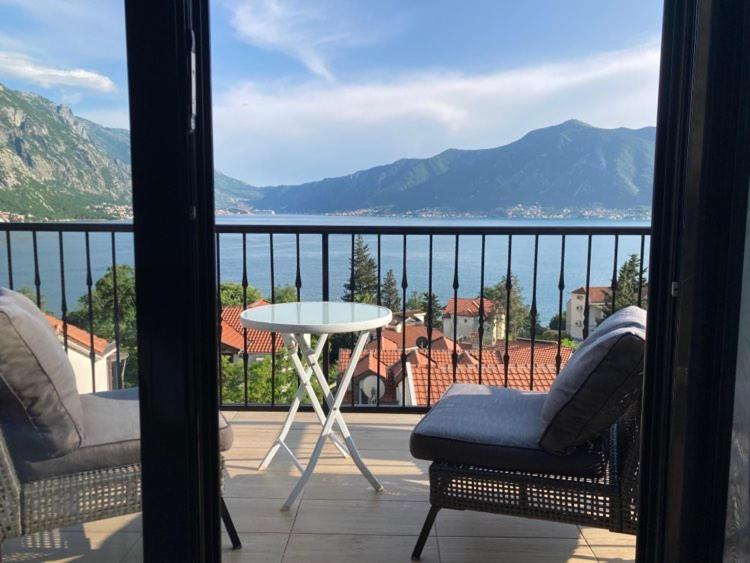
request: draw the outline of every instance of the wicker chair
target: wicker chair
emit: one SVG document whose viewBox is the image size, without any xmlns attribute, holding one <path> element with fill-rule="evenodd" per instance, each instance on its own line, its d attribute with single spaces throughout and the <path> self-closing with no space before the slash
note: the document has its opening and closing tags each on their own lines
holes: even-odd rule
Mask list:
<svg viewBox="0 0 750 563">
<path fill-rule="evenodd" d="M 605 528 L 613 532 L 636 534 L 639 470 L 639 431 L 640 401 L 636 400 L 607 436 L 601 437 L 602 473 L 596 477 L 579 477 L 568 475 L 542 474 L 501 470 L 473 465 L 464 465 L 438 461 L 432 463 L 429 470 L 431 506 L 412 555 L 412 560 L 418 560 L 436 517 L 440 509 L 469 510 Z"/>
<path fill-rule="evenodd" d="M 79 395 L 71 361 L 39 308 L 22 294 L 0 287 L 0 546 L 5 539 L 140 511 L 141 503 L 140 427 L 137 389 L 126 389 Z M 219 444 L 221 452 L 230 449 L 233 440 L 232 428 L 219 412 Z M 242 546 L 222 497 L 221 515 L 235 549 Z"/>
<path fill-rule="evenodd" d="M 20 479 L 2 431 L 0 431 L 0 548 L 4 540 L 42 531 L 139 512 L 141 508 L 141 467 L 139 463 L 56 476 L 52 478 L 24 482 Z M 221 516 L 234 549 L 241 549 L 241 542 L 222 496 L 221 503 Z"/>
<path fill-rule="evenodd" d="M 637 529 L 638 481 L 640 446 L 639 430 L 646 312 L 630 306 L 610 316 L 581 346 L 557 378 L 549 393 L 525 392 L 507 388 L 470 384 L 453 384 L 411 434 L 410 448 L 414 457 L 432 461 L 429 471 L 431 506 L 412 555 L 412 560 L 418 560 L 438 512 L 443 508 L 479 511 L 604 528 L 614 532 L 635 534 Z"/>
</svg>

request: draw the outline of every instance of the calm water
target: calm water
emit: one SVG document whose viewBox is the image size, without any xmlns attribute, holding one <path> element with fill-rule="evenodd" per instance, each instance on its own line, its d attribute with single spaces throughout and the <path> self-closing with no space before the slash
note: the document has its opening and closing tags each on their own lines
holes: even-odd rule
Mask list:
<svg viewBox="0 0 750 563">
<path fill-rule="evenodd" d="M 475 219 L 447 220 L 442 219 L 273 215 L 269 216 L 220 217 L 217 222 L 225 224 L 259 224 L 415 225 L 539 225 L 602 226 L 623 225 L 616 221 L 506 220 Z M 561 240 L 560 236 L 540 236 L 537 281 L 537 303 L 542 324 L 546 324 L 557 311 Z M 38 233 L 38 241 L 41 287 L 48 309 L 59 314 L 61 301 L 60 266 L 57 233 Z M 84 234 L 71 233 L 64 236 L 66 296 L 70 309 L 86 291 L 85 281 L 86 271 Z M 301 235 L 300 242 L 301 293 L 304 300 L 321 299 L 321 237 L 317 235 Z M 452 295 L 455 249 L 454 236 L 435 236 L 433 245 L 433 290 L 444 305 Z M 461 236 L 459 251 L 459 296 L 477 296 L 480 289 L 481 239 L 477 236 Z M 266 296 L 270 294 L 270 243 L 268 235 L 247 235 L 247 259 L 248 281 Z M 428 286 L 428 236 L 409 236 L 407 246 L 407 294 L 413 290 L 426 291 Z M 339 298 L 349 277 L 350 235 L 331 235 L 329 239 L 330 259 L 330 289 L 332 298 Z M 564 278 L 566 302 L 569 291 L 585 284 L 586 266 L 586 236 L 569 236 L 566 240 Z M 12 233 L 13 276 L 15 289 L 25 286 L 33 287 L 34 273 L 31 233 Z M 514 236 L 511 268 L 518 277 L 525 297 L 530 302 L 533 285 L 533 236 Z M 296 247 L 294 235 L 277 235 L 273 237 L 275 284 L 294 284 L 296 268 Z M 593 238 L 591 276 L 591 285 L 609 285 L 612 276 L 614 253 L 614 237 L 602 236 Z M 221 281 L 240 281 L 242 276 L 242 235 L 221 235 Z M 507 236 L 493 236 L 486 239 L 485 264 L 485 286 L 497 283 L 507 270 Z M 91 233 L 90 240 L 92 273 L 95 281 L 112 263 L 110 233 Z M 388 269 L 393 269 L 400 284 L 403 264 L 402 236 L 381 236 L 381 269 L 383 277 Z M 117 263 L 133 264 L 132 234 L 117 234 L 116 239 Z M 631 253 L 640 253 L 640 237 L 619 237 L 618 265 L 623 263 Z M 0 284 L 8 285 L 8 272 L 5 241 L 0 239 Z M 376 236 L 364 236 L 375 258 Z M 165 299 L 170 298 L 169 286 L 178 280 L 165 280 Z M 646 246 L 646 264 L 648 260 L 648 240 Z M 629 225 L 646 225 L 629 221 Z"/>
</svg>

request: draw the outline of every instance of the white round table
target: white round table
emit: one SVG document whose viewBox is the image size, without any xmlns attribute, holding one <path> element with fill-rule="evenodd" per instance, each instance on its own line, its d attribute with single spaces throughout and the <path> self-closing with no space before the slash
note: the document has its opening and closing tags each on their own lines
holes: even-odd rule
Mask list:
<svg viewBox="0 0 750 563">
<path fill-rule="evenodd" d="M 388 308 L 367 304 L 335 302 L 296 302 L 257 307 L 243 311 L 239 319 L 244 327 L 281 333 L 290 357 L 301 382 L 279 434 L 259 466 L 259 471 L 266 468 L 281 447 L 289 454 L 302 475 L 281 509 L 288 510 L 302 491 L 314 470 L 326 440 L 330 439 L 344 456 L 350 455 L 360 471 L 377 492 L 384 488 L 366 466 L 359 453 L 342 415 L 340 408 L 361 354 L 372 330 L 385 326 L 391 321 L 392 313 Z M 322 429 L 308 464 L 304 467 L 286 443 L 286 437 L 292 425 L 302 399 L 307 392 Z M 322 369 L 318 362 L 329 334 L 358 333 L 358 337 L 346 371 L 338 382 L 336 394 L 332 393 Z M 330 411 L 326 416 L 312 386 L 311 379 L 315 375 Z M 319 336 L 315 349 L 311 347 L 311 334 Z M 343 443 L 334 432 L 334 423 L 338 426 L 343 438 Z"/>
</svg>

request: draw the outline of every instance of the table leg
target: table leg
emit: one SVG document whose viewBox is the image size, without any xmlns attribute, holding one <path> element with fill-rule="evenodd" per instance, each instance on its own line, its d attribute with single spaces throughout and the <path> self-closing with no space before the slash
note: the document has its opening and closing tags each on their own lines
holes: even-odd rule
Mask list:
<svg viewBox="0 0 750 563">
<path fill-rule="evenodd" d="M 282 511 L 288 511 L 304 488 L 307 482 L 312 475 L 326 440 L 332 431 L 334 423 L 338 422 L 340 428 L 346 428 L 339 410 L 354 372 L 356 364 L 367 341 L 368 332 L 361 332 L 352 355 L 351 361 L 339 383 L 337 391 L 324 425 L 305 470 L 282 507 Z M 370 472 L 362 460 L 350 435 L 345 440 L 358 467 L 378 491 L 382 490 L 382 486 Z M 299 358 L 295 358 L 299 366 L 301 371 L 301 364 Z M 318 375 L 314 366 L 313 371 Z"/>
<path fill-rule="evenodd" d="M 352 458 L 362 474 L 370 483 L 376 491 L 382 491 L 383 487 L 366 465 L 360 455 L 341 412 L 338 408 L 334 409 L 334 399 L 324 373 L 317 362 L 317 358 L 314 351 L 305 343 L 301 343 L 300 350 L 314 373 L 323 392 L 330 409 L 329 416 L 334 415 Z M 359 335 L 359 340 L 364 342 L 361 346 L 357 345 L 350 359 L 350 366 L 356 366 L 362 351 L 367 341 L 368 332 L 364 332 Z M 343 388 L 344 394 L 349 385 L 350 377 L 345 382 L 343 378 L 340 384 Z"/>
<path fill-rule="evenodd" d="M 282 427 L 273 444 L 266 454 L 258 467 L 259 471 L 265 470 L 271 462 L 281 447 L 288 452 L 293 462 L 300 472 L 304 472 L 304 467 L 285 442 L 287 435 L 291 428 L 302 399 L 308 389 L 302 382 L 292 402 Z M 294 337 L 290 335 L 282 335 L 289 354 L 296 357 L 296 351 L 298 344 Z M 326 338 L 324 334 L 319 340 L 313 353 L 317 359 L 323 353 Z M 313 407 L 322 426 L 325 420 L 325 416 L 319 404 L 315 400 Z M 347 456 L 347 449 L 340 442 L 335 435 L 330 438 L 342 455 Z M 308 381 L 312 373 L 311 370 L 298 371 L 301 382 Z"/>
</svg>

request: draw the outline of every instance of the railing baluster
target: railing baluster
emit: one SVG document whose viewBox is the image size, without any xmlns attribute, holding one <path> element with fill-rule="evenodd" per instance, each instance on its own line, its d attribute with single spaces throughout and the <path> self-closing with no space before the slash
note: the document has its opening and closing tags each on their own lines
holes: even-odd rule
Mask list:
<svg viewBox="0 0 750 563">
<path fill-rule="evenodd" d="M 297 296 L 297 301 L 301 301 L 301 293 L 302 283 L 300 261 L 300 236 L 297 232 L 295 236 L 296 248 L 296 271 L 295 284 Z"/>
<path fill-rule="evenodd" d="M 508 234 L 507 259 L 507 266 L 505 284 L 506 295 L 505 312 L 505 346 L 503 358 L 504 370 L 504 387 L 508 387 L 509 353 L 509 332 L 511 320 L 510 297 L 512 286 L 512 272 L 511 268 L 512 252 L 512 235 Z"/>
<path fill-rule="evenodd" d="M 217 286 L 218 331 L 219 361 L 219 393 L 220 405 L 224 405 L 223 396 L 223 388 L 224 378 L 223 371 L 222 340 L 222 330 L 223 310 L 221 286 L 221 253 L 220 238 L 221 234 L 217 232 L 216 235 L 216 264 Z"/>
<path fill-rule="evenodd" d="M 89 232 L 85 231 L 86 274 L 87 297 L 88 307 L 89 341 L 90 350 L 89 353 L 92 375 L 92 392 L 96 392 L 96 373 L 94 343 L 94 331 L 93 308 L 93 297 L 92 288 L 93 284 L 91 268 L 90 251 L 90 241 Z"/>
<path fill-rule="evenodd" d="M 119 295 L 117 275 L 116 237 L 112 231 L 111 236 L 112 281 L 113 283 L 113 320 L 115 343 L 115 360 L 116 370 L 114 383 L 116 388 L 121 389 L 124 387 L 124 375 L 121 371 L 120 336 L 120 316 Z"/>
<path fill-rule="evenodd" d="M 276 375 L 276 349 L 277 333 L 272 331 L 271 336 L 272 347 L 271 362 L 271 403 L 273 407 L 275 405 Z M 270 271 L 271 297 L 271 303 L 275 303 L 275 275 L 274 246 L 273 231 L 269 235 Z"/>
<path fill-rule="evenodd" d="M 433 235 L 429 234 L 429 241 L 428 276 L 428 312 L 427 317 L 428 323 L 427 327 L 428 349 L 428 362 L 427 371 L 428 375 L 427 388 L 427 406 L 431 407 L 431 382 L 432 360 L 432 341 L 434 317 L 433 314 Z"/>
<path fill-rule="evenodd" d="M 484 289 L 485 279 L 485 251 L 486 237 L 483 233 L 481 237 L 480 277 L 480 294 L 479 317 L 478 335 L 479 339 L 479 354 L 478 377 L 479 384 L 482 384 L 483 354 L 484 327 L 485 319 Z"/>
<path fill-rule="evenodd" d="M 377 345 L 377 363 L 376 392 L 376 407 L 380 406 L 381 367 L 382 337 L 382 327 L 378 327 L 376 331 Z M 378 233 L 377 238 L 377 305 L 382 306 L 381 276 L 381 237 Z"/>
<path fill-rule="evenodd" d="M 640 240 L 640 248 L 639 269 L 638 292 L 637 301 L 638 307 L 642 307 L 643 286 L 644 280 L 644 262 L 645 240 L 645 235 L 641 235 Z"/>
<path fill-rule="evenodd" d="M 356 302 L 355 269 L 355 234 L 351 233 L 351 253 L 350 276 L 351 298 L 352 303 Z M 355 405 L 354 388 L 353 377 L 350 386 L 350 403 L 352 407 Z M 351 342 L 350 347 L 353 353 L 354 347 L 354 336 L 352 333 L 350 341 Z M 351 355 L 350 360 L 351 362 Z"/>
<path fill-rule="evenodd" d="M 407 382 L 406 359 L 406 306 L 408 282 L 407 275 L 407 235 L 403 235 L 403 247 L 402 256 L 403 260 L 402 269 L 402 279 L 401 283 L 402 291 L 402 340 L 401 357 L 402 379 L 402 407 L 406 407 L 406 390 Z"/>
<path fill-rule="evenodd" d="M 58 235 L 59 255 L 61 288 L 61 312 L 63 327 L 63 342 L 65 351 L 68 352 L 68 335 L 67 314 L 68 310 L 67 306 L 66 287 L 65 275 L 64 252 L 63 232 L 59 230 Z"/>
<path fill-rule="evenodd" d="M 33 253 L 34 269 L 34 278 L 35 294 L 37 307 L 42 308 L 41 301 L 41 283 L 39 265 L 38 254 L 37 233 L 34 229 L 32 232 Z"/>
<path fill-rule="evenodd" d="M 565 287 L 564 271 L 565 265 L 565 254 L 566 236 L 562 234 L 561 241 L 561 250 L 560 271 L 558 285 L 558 291 L 559 295 L 558 300 L 558 344 L 555 362 L 556 366 L 556 375 L 559 374 L 562 360 L 561 353 L 561 348 L 563 317 L 563 294 Z"/>
<path fill-rule="evenodd" d="M 530 323 L 530 342 L 531 346 L 530 355 L 530 374 L 529 389 L 533 390 L 534 381 L 535 361 L 536 328 L 537 324 L 537 281 L 538 257 L 539 235 L 535 235 L 534 240 L 533 276 L 532 289 L 532 300 L 529 317 Z"/>
<path fill-rule="evenodd" d="M 329 252 L 329 237 L 328 233 L 323 233 L 321 242 L 322 278 L 322 301 L 330 301 Z M 323 361 L 323 370 L 327 381 L 330 383 L 330 342 L 328 338 L 324 346 Z M 327 413 L 327 402 L 324 401 L 323 408 Z"/>
<path fill-rule="evenodd" d="M 13 270 L 12 257 L 12 253 L 11 232 L 6 230 L 6 244 L 8 276 L 9 289 L 13 290 L 14 288 Z"/>
<path fill-rule="evenodd" d="M 617 310 L 616 294 L 618 287 L 618 270 L 617 272 L 618 257 L 619 235 L 614 235 L 614 252 L 613 269 L 611 281 L 612 297 L 612 314 Z"/>
<path fill-rule="evenodd" d="M 453 323 L 453 340 L 452 363 L 452 380 L 455 384 L 456 378 L 458 361 L 457 346 L 457 324 L 458 326 L 457 311 L 459 280 L 458 268 L 459 258 L 459 235 L 455 235 L 454 271 L 453 284 L 452 283 L 454 300 Z"/>
<path fill-rule="evenodd" d="M 241 282 L 242 286 L 243 311 L 248 308 L 247 297 L 248 280 L 247 269 L 247 250 L 246 233 L 242 233 L 242 278 Z M 248 387 L 249 383 L 248 370 L 248 344 L 247 329 L 243 324 L 243 354 L 242 352 L 244 387 L 243 385 L 244 397 L 244 405 L 248 406 Z"/>
<path fill-rule="evenodd" d="M 592 235 L 588 235 L 587 254 L 586 279 L 585 288 L 584 311 L 584 318 L 583 335 L 584 339 L 588 337 L 589 331 L 589 303 L 590 281 L 591 260 L 592 246 Z"/>
</svg>

